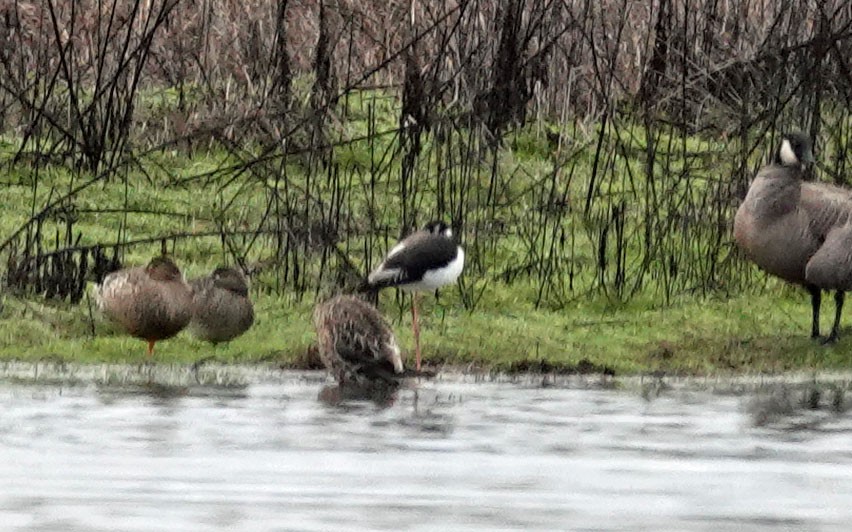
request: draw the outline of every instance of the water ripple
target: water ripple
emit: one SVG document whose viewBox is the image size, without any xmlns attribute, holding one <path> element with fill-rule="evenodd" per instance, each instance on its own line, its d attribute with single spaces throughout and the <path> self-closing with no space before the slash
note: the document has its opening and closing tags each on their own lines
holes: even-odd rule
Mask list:
<svg viewBox="0 0 852 532">
<path fill-rule="evenodd" d="M 124 380 L 86 384 L 0 382 L 0 520 L 3 530 L 113 531 L 118 530 L 467 530 L 778 530 L 846 530 L 852 519 L 852 422 L 843 411 L 785 406 L 756 424 L 752 396 L 690 389 L 666 391 L 650 401 L 637 391 L 446 380 L 419 384 L 377 401 L 317 400 L 327 383 L 320 377 L 290 374 L 249 384 L 236 378 L 206 386 L 197 383 L 157 384 Z"/>
</svg>

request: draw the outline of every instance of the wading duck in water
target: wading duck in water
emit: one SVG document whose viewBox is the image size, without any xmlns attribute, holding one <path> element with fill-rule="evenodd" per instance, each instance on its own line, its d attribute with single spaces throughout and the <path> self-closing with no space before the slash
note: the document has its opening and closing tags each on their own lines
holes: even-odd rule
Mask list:
<svg viewBox="0 0 852 532">
<path fill-rule="evenodd" d="M 822 290 L 835 290 L 835 317 L 833 327 L 825 343 L 837 341 L 845 291 L 852 288 L 852 191 L 833 185 L 803 181 L 805 169 L 814 162 L 810 140 L 800 132 L 784 134 L 771 164 L 761 169 L 751 184 L 744 202 L 739 208 L 734 221 L 734 236 L 737 244 L 749 259 L 767 272 L 788 282 L 804 286 L 811 293 L 812 309 L 812 338 L 820 338 L 819 318 Z"/>
<path fill-rule="evenodd" d="M 236 268 L 218 267 L 209 275 L 191 281 L 192 294 L 192 318 L 188 329 L 193 335 L 201 340 L 213 343 L 227 342 L 241 335 L 251 327 L 254 321 L 253 305 L 249 297 L 249 285 L 243 274 Z"/>
<path fill-rule="evenodd" d="M 325 366 L 341 384 L 350 383 L 360 384 L 369 383 L 397 385 L 404 370 L 398 345 L 391 329 L 375 307 L 355 296 L 347 295 L 339 295 L 331 298 L 317 305 L 314 310 L 313 320 L 316 331 L 320 358 Z"/>
<path fill-rule="evenodd" d="M 464 250 L 454 241 L 452 229 L 439 220 L 428 223 L 422 230 L 414 232 L 393 247 L 380 265 L 370 273 L 360 290 L 365 291 L 376 290 L 387 287 L 398 287 L 412 292 L 412 324 L 415 341 L 415 370 L 420 372 L 421 360 L 420 335 L 417 305 L 417 296 L 419 291 L 434 291 L 442 287 L 456 282 L 463 269 L 464 263 Z"/>
<path fill-rule="evenodd" d="M 98 308 L 108 319 L 114 322 L 130 335 L 148 341 L 148 355 L 153 356 L 155 342 L 173 337 L 188 325 L 192 316 L 192 291 L 176 264 L 167 255 L 153 258 L 146 266 L 119 270 L 106 275 L 101 284 L 97 286 L 95 296 Z"/>
</svg>

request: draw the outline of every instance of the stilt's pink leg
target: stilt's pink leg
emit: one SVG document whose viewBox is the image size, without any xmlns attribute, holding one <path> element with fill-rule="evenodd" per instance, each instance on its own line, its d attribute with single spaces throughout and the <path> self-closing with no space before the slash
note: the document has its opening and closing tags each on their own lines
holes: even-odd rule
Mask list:
<svg viewBox="0 0 852 532">
<path fill-rule="evenodd" d="M 415 344 L 415 370 L 419 373 L 421 366 L 420 329 L 419 328 L 417 304 L 417 292 L 412 293 L 412 321 Z"/>
<path fill-rule="evenodd" d="M 147 354 L 149 358 L 153 357 L 155 341 L 153 340 L 148 340 Z"/>
</svg>

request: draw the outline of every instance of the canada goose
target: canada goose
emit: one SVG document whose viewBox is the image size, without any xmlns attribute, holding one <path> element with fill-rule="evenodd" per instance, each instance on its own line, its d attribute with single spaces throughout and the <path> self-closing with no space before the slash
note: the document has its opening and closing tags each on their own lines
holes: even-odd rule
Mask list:
<svg viewBox="0 0 852 532">
<path fill-rule="evenodd" d="M 852 287 L 852 191 L 828 184 L 803 181 L 805 167 L 814 162 L 810 139 L 800 132 L 784 134 L 771 164 L 761 169 L 750 186 L 746 197 L 737 212 L 734 222 L 734 236 L 738 245 L 752 261 L 765 271 L 786 281 L 804 286 L 811 294 L 812 308 L 812 338 L 819 338 L 819 315 L 821 300 L 821 290 L 835 290 L 835 319 L 831 332 L 824 342 L 828 343 L 837 341 L 845 291 Z"/>
<path fill-rule="evenodd" d="M 147 354 L 152 357 L 156 341 L 163 340 L 173 337 L 189 323 L 192 315 L 192 292 L 176 264 L 168 256 L 160 256 L 152 259 L 147 266 L 119 270 L 106 275 L 100 285 L 96 287 L 95 297 L 98 308 L 107 318 L 116 323 L 130 335 L 148 341 Z"/>
<path fill-rule="evenodd" d="M 397 383 L 404 370 L 399 349 L 392 331 L 376 308 L 356 296 L 346 295 L 339 295 L 317 305 L 314 310 L 313 320 L 317 335 L 320 358 L 325 366 L 337 379 L 339 383 L 352 382 L 379 382 L 392 385 Z"/>
<path fill-rule="evenodd" d="M 463 270 L 465 255 L 463 249 L 454 241 L 452 229 L 442 221 L 432 221 L 421 230 L 414 232 L 393 247 L 379 266 L 371 272 L 361 288 L 362 291 L 375 290 L 387 287 L 398 287 L 412 292 L 412 323 L 415 340 L 415 369 L 420 372 L 421 358 L 417 304 L 417 296 L 419 291 L 434 291 L 441 287 L 455 282 Z"/>
<path fill-rule="evenodd" d="M 190 332 L 199 339 L 215 344 L 229 341 L 244 333 L 252 326 L 254 319 L 253 306 L 248 293 L 249 289 L 248 282 L 241 272 L 234 268 L 217 267 L 211 274 L 191 281 L 190 285 L 193 292 L 192 310 L 193 312 L 189 327 Z"/>
</svg>

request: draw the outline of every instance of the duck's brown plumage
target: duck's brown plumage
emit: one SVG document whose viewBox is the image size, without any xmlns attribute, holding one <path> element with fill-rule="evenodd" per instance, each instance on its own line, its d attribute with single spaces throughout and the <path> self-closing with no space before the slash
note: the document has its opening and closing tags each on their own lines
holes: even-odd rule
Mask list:
<svg viewBox="0 0 852 532">
<path fill-rule="evenodd" d="M 107 275 L 96 289 L 96 301 L 101 312 L 131 335 L 149 342 L 149 355 L 153 350 L 154 342 L 170 338 L 177 334 L 189 323 L 192 313 L 192 294 L 178 267 L 169 257 L 155 257 L 146 266 L 120 270 Z"/>
<path fill-rule="evenodd" d="M 252 303 L 249 297 L 249 285 L 243 274 L 234 268 L 218 267 L 209 275 L 194 280 L 190 282 L 193 292 L 193 314 L 189 329 L 198 339 L 215 343 L 230 341 L 248 330 L 254 322 L 254 312 Z"/>
<path fill-rule="evenodd" d="M 368 382 L 373 381 L 395 383 L 403 372 L 403 366 L 398 345 L 391 329 L 375 307 L 355 296 L 341 294 L 317 305 L 314 310 L 313 319 L 317 337 L 320 357 L 327 369 L 341 382 Z"/>
<path fill-rule="evenodd" d="M 818 337 L 818 318 L 820 290 L 838 290 L 835 326 L 829 339 L 836 338 L 844 291 L 852 288 L 852 197 L 852 191 L 828 184 L 803 181 L 804 172 L 801 160 L 811 158 L 808 139 L 795 134 L 791 137 L 785 136 L 785 142 L 793 142 L 793 147 L 800 146 L 795 158 L 783 162 L 779 151 L 772 165 L 762 168 L 750 186 L 747 196 L 737 212 L 734 222 L 734 239 L 745 254 L 762 269 L 788 282 L 804 286 L 812 293 L 814 309 L 813 335 Z"/>
</svg>

